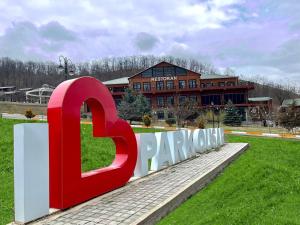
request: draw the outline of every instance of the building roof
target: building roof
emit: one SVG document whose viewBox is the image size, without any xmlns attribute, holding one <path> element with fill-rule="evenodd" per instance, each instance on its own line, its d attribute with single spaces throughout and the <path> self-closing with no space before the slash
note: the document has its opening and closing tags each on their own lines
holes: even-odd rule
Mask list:
<svg viewBox="0 0 300 225">
<path fill-rule="evenodd" d="M 251 97 L 253 98 L 248 98 L 248 101 L 256 102 L 269 101 L 273 99 L 270 97 Z"/>
<path fill-rule="evenodd" d="M 295 104 L 295 106 L 300 106 L 300 98 L 296 98 L 298 99 L 286 99 L 282 102 L 282 106 L 289 106 L 293 104 L 294 102 Z"/>
<path fill-rule="evenodd" d="M 125 84 L 129 84 L 129 80 L 127 79 L 130 77 L 123 77 L 121 78 L 110 80 L 103 82 L 104 85 L 110 85 Z"/>
<path fill-rule="evenodd" d="M 229 78 L 233 78 L 234 76 L 223 75 L 215 74 L 203 74 L 202 76 L 201 74 L 201 79 L 216 79 Z"/>
</svg>

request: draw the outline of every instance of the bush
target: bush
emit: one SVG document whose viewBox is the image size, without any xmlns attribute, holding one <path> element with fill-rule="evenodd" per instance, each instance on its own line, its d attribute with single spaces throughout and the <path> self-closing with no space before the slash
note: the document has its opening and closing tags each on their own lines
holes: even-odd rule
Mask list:
<svg viewBox="0 0 300 225">
<path fill-rule="evenodd" d="M 203 116 L 199 116 L 198 118 L 197 116 L 196 122 L 196 126 L 200 129 L 205 129 L 207 122 L 206 118 Z"/>
<path fill-rule="evenodd" d="M 170 127 L 175 124 L 176 124 L 176 119 L 174 118 L 167 118 L 165 121 Z"/>
<path fill-rule="evenodd" d="M 151 125 L 151 117 L 148 115 L 144 115 L 143 117 L 143 121 L 145 126 L 148 127 Z"/>
<path fill-rule="evenodd" d="M 31 109 L 27 110 L 25 113 L 25 117 L 29 119 L 31 119 L 35 117 L 36 116 L 32 111 Z"/>
</svg>

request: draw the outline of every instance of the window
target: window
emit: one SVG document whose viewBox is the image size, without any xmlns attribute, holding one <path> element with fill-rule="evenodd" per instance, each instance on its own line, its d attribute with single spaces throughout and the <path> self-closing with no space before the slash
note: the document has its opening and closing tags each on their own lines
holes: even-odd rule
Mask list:
<svg viewBox="0 0 300 225">
<path fill-rule="evenodd" d="M 177 67 L 176 68 L 176 75 L 186 75 L 187 74 L 187 70 L 183 68 Z"/>
<path fill-rule="evenodd" d="M 225 82 L 219 82 L 219 85 L 220 87 L 224 87 L 225 86 Z"/>
<path fill-rule="evenodd" d="M 175 117 L 173 112 L 168 112 L 168 118 L 175 118 Z"/>
<path fill-rule="evenodd" d="M 235 83 L 233 82 L 227 82 L 227 86 L 235 86 Z"/>
<path fill-rule="evenodd" d="M 205 96 L 201 96 L 201 101 L 202 105 L 211 105 L 213 103 L 215 105 L 220 105 L 221 103 L 221 96 L 219 95 L 207 95 Z"/>
<path fill-rule="evenodd" d="M 172 81 L 168 80 L 167 82 L 166 80 L 166 86 L 168 90 L 174 89 L 174 81 Z"/>
<path fill-rule="evenodd" d="M 156 67 L 158 68 L 153 68 L 153 76 L 156 77 L 160 77 L 164 75 L 164 68 L 162 67 Z"/>
<path fill-rule="evenodd" d="M 196 86 L 196 80 L 189 80 L 189 88 L 196 88 L 197 84 Z"/>
<path fill-rule="evenodd" d="M 179 80 L 179 89 L 184 89 L 186 86 L 186 81 L 184 80 Z"/>
<path fill-rule="evenodd" d="M 173 67 L 164 67 L 164 75 L 167 76 L 174 76 L 175 74 L 175 68 Z"/>
<path fill-rule="evenodd" d="M 179 104 L 181 104 L 185 102 L 186 98 L 186 96 L 179 96 Z"/>
<path fill-rule="evenodd" d="M 156 89 L 159 90 L 163 90 L 164 88 L 164 82 L 162 81 L 157 81 L 156 84 Z"/>
<path fill-rule="evenodd" d="M 143 72 L 142 73 L 142 77 L 152 77 L 152 68 L 147 70 Z"/>
<path fill-rule="evenodd" d="M 149 82 L 144 82 L 143 85 L 143 90 L 146 91 L 150 91 L 151 90 L 151 86 Z"/>
<path fill-rule="evenodd" d="M 201 87 L 204 88 L 206 87 L 206 84 L 205 83 L 201 83 Z"/>
<path fill-rule="evenodd" d="M 137 82 L 133 83 L 133 89 L 136 91 L 140 91 L 141 89 L 141 83 L 140 82 Z"/>
<path fill-rule="evenodd" d="M 146 100 L 151 108 L 152 104 L 151 97 L 146 97 Z"/>
<path fill-rule="evenodd" d="M 197 102 L 197 96 L 192 95 L 191 97 L 190 95 L 190 100 L 194 102 Z"/>
<path fill-rule="evenodd" d="M 161 120 L 164 119 L 164 111 L 158 111 L 157 114 L 157 119 Z"/>
<path fill-rule="evenodd" d="M 174 96 L 167 96 L 167 102 L 168 106 L 174 106 Z"/>
<path fill-rule="evenodd" d="M 232 101 L 233 104 L 244 104 L 245 102 L 245 95 L 242 93 L 235 93 L 233 94 L 226 94 L 224 95 L 224 99 L 225 103 L 228 103 L 229 100 Z"/>
<path fill-rule="evenodd" d="M 122 99 L 117 98 L 119 99 L 114 99 L 116 106 L 119 106 L 122 100 Z M 90 109 L 89 108 L 89 110 L 90 110 Z"/>
<path fill-rule="evenodd" d="M 206 87 L 211 87 L 212 85 L 212 83 L 206 83 Z"/>
<path fill-rule="evenodd" d="M 164 106 L 164 97 L 162 96 L 158 96 L 157 99 L 157 106 L 161 107 Z"/>
</svg>

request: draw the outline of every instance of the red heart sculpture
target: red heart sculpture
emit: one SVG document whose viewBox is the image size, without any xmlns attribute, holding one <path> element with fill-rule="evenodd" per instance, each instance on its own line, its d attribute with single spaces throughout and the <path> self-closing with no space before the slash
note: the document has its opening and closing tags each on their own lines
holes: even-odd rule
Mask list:
<svg viewBox="0 0 300 225">
<path fill-rule="evenodd" d="M 87 200 L 125 185 L 132 175 L 135 167 L 137 156 L 137 145 L 134 133 L 132 129 L 128 123 L 118 117 L 114 101 L 108 89 L 99 81 L 92 77 L 83 77 L 66 81 L 60 84 L 52 93 L 48 106 L 48 110 L 50 161 L 50 208 L 64 209 L 78 204 Z M 92 112 L 93 130 L 94 137 L 111 137 L 116 145 L 116 156 L 112 164 L 108 167 L 95 170 L 82 174 L 81 169 L 81 146 L 80 123 L 80 109 L 84 101 L 87 103 Z"/>
</svg>

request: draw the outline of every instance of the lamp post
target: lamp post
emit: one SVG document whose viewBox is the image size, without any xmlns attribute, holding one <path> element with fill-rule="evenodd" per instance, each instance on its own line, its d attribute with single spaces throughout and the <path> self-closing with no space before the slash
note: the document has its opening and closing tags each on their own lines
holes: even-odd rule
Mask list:
<svg viewBox="0 0 300 225">
<path fill-rule="evenodd" d="M 74 69 L 75 67 L 71 60 L 68 58 L 61 55 L 59 57 L 59 64 L 58 68 L 60 71 L 64 71 L 65 79 L 66 80 L 68 79 L 68 75 L 72 76 L 75 75 Z"/>
<path fill-rule="evenodd" d="M 211 109 L 212 113 L 213 125 L 213 129 L 214 127 L 214 102 L 211 102 Z"/>
</svg>

